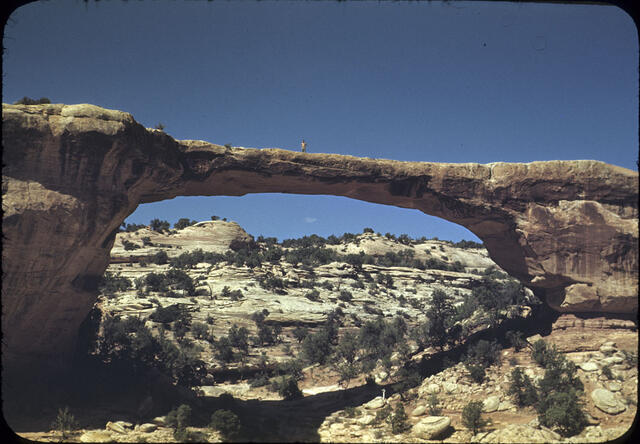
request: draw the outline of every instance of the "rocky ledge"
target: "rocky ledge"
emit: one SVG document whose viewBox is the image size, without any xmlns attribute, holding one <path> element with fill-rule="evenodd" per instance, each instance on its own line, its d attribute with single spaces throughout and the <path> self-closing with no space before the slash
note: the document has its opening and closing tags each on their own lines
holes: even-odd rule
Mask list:
<svg viewBox="0 0 640 444">
<path fill-rule="evenodd" d="M 140 204 L 186 195 L 240 195 L 269 192 L 339 195 L 371 202 L 417 209 L 464 226 L 481 238 L 494 262 L 520 280 L 557 311 L 628 313 L 637 311 L 638 259 L 638 172 L 592 160 L 537 162 L 525 164 L 450 164 L 394 161 L 329 154 L 310 154 L 277 149 L 230 148 L 201 141 L 176 140 L 160 130 L 146 129 L 129 114 L 85 104 L 3 105 L 3 355 L 5 368 L 26 368 L 67 363 L 79 326 L 96 300 L 98 280 L 106 268 L 119 225 Z"/>
</svg>

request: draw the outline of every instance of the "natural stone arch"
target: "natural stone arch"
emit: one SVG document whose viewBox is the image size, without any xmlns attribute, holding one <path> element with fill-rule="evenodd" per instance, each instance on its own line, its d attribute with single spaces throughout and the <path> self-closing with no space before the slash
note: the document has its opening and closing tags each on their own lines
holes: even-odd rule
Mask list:
<svg viewBox="0 0 640 444">
<path fill-rule="evenodd" d="M 87 105 L 3 105 L 3 236 L 3 325 L 5 366 L 18 369 L 33 364 L 64 365 L 72 349 L 79 326 L 95 301 L 97 281 L 107 267 L 116 232 L 126 217 L 140 204 L 181 196 L 210 195 L 235 196 L 260 192 L 339 195 L 376 203 L 416 209 L 464 226 L 484 241 L 492 259 L 560 311 L 626 313 L 637 311 L 638 199 L 638 172 L 594 161 L 558 161 L 523 164 L 452 164 L 395 161 L 326 154 L 312 154 L 276 149 L 227 148 L 201 141 L 177 141 L 161 131 L 143 128 L 128 114 Z"/>
</svg>

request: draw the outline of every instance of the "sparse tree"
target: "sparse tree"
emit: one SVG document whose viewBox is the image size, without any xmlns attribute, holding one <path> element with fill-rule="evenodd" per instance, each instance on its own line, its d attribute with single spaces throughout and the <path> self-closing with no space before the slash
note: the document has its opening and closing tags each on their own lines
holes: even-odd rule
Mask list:
<svg viewBox="0 0 640 444">
<path fill-rule="evenodd" d="M 405 411 L 402 402 L 397 402 L 393 415 L 390 417 L 390 421 L 392 428 L 392 434 L 399 434 L 409 429 L 409 425 L 407 421 L 408 418 Z"/>
<path fill-rule="evenodd" d="M 462 419 L 463 425 L 467 428 L 471 430 L 474 435 L 478 433 L 478 431 L 486 425 L 486 421 L 482 417 L 483 402 L 479 401 L 471 401 L 463 408 L 462 413 Z"/>
<path fill-rule="evenodd" d="M 529 406 L 534 405 L 537 401 L 537 395 L 535 387 L 528 376 L 524 373 L 520 367 L 518 367 L 513 369 L 510 375 L 510 384 L 507 394 L 514 396 L 517 406 Z"/>
<path fill-rule="evenodd" d="M 51 423 L 51 428 L 58 431 L 62 433 L 63 440 L 69 438 L 69 433 L 73 431 L 78 429 L 78 423 L 75 417 L 69 412 L 69 407 L 59 408 L 56 419 Z"/>
<path fill-rule="evenodd" d="M 453 343 L 456 339 L 449 334 L 454 321 L 455 313 L 455 309 L 448 295 L 443 290 L 436 290 L 432 295 L 431 305 L 427 311 L 426 315 L 429 321 L 429 335 L 431 344 L 442 350 L 445 346 Z"/>
<path fill-rule="evenodd" d="M 169 231 L 170 227 L 170 223 L 169 222 L 165 220 L 161 220 L 156 218 L 156 219 L 151 220 L 150 225 L 151 230 L 158 232 L 160 232 Z"/>
<path fill-rule="evenodd" d="M 292 333 L 296 340 L 300 343 L 304 340 L 309 333 L 309 331 L 306 327 L 298 325 L 293 329 Z"/>
<path fill-rule="evenodd" d="M 227 410 L 221 409 L 216 411 L 211 415 L 210 427 L 220 432 L 225 441 L 231 439 L 239 433 L 241 426 L 238 416 L 234 412 Z"/>
</svg>

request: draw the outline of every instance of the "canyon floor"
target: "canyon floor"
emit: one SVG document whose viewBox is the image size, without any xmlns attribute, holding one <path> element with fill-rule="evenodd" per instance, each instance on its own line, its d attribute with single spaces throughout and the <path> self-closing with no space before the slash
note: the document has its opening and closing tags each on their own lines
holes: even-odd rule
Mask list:
<svg viewBox="0 0 640 444">
<path fill-rule="evenodd" d="M 403 318 L 411 331 L 423 320 L 435 290 L 444 291 L 454 307 L 461 308 L 484 279 L 491 275 L 498 282 L 509 281 L 482 248 L 434 239 L 415 240 L 370 232 L 336 238 L 322 246 L 351 261 L 342 260 L 312 265 L 294 261 L 286 253 L 300 250 L 301 244 L 274 243 L 273 239 L 254 239 L 233 222 L 214 220 L 163 232 L 143 228 L 117 234 L 108 274 L 133 282 L 132 288 L 103 292 L 94 309 L 102 318 L 97 338 L 102 334 L 106 315 L 138 319 L 155 335 L 164 335 L 177 346 L 188 343 L 206 369 L 198 385 L 187 388 L 177 387 L 163 375 L 121 377 L 107 364 L 91 359 L 61 397 L 60 405 L 45 405 L 33 415 L 22 413 L 6 418 L 14 431 L 23 438 L 40 441 L 99 442 L 175 442 L 174 429 L 167 424 L 166 413 L 181 404 L 190 405 L 193 419 L 187 429 L 208 443 L 224 441 L 225 437 L 207 425 L 212 413 L 219 409 L 234 411 L 242 425 L 236 441 L 277 442 L 606 442 L 624 435 L 634 425 L 637 409 L 637 323 L 615 317 L 548 314 L 530 292 L 525 292 L 521 303 L 503 308 L 496 323 L 479 306 L 461 320 L 466 336 L 447 352 L 431 346 L 422 347 L 408 334 L 404 354 L 396 350 L 391 357 L 343 384 L 335 366 L 306 363 L 297 382 L 303 397 L 287 401 L 269 386 L 254 383 L 261 373 L 277 379 L 276 367 L 302 355 L 302 343 L 293 332 L 305 327 L 310 334 L 321 330 L 329 314 L 339 312 L 338 337 L 357 336 L 362 326 L 377 319 Z M 577 374 L 584 386 L 582 401 L 589 424 L 577 435 L 567 437 L 540 424 L 534 407 L 518 407 L 508 392 L 511 371 L 518 366 L 536 382 L 545 372 L 532 358 L 531 346 L 541 338 L 578 366 Z M 504 329 L 519 329 L 527 343 L 519 350 L 502 340 L 499 362 L 488 367 L 483 382 L 474 382 L 461 359 L 465 342 L 504 337 Z M 144 285 L 149 274 L 167 274 L 171 261 L 195 250 L 225 256 L 225 260 L 195 263 L 183 268 L 195 284 L 190 293 L 180 289 L 155 291 Z M 241 359 L 223 360 L 214 345 L 234 326 L 249 331 L 252 344 Z M 207 326 L 203 335 L 191 328 L 182 336 L 152 318 L 159 308 L 177 306 L 189 313 L 191 323 Z M 249 266 L 231 260 L 246 247 L 264 251 L 278 244 L 285 255 L 278 259 Z M 482 401 L 485 424 L 475 435 L 462 422 L 462 410 L 469 401 Z M 67 405 L 79 427 L 65 436 L 50 427 L 59 408 Z M 407 415 L 406 427 L 399 433 L 381 413 L 390 405 L 394 411 L 401 403 Z M 420 368 L 421 380 L 411 388 L 402 384 L 402 370 L 410 360 Z M 266 343 L 256 340 L 259 324 L 276 330 L 275 339 Z M 372 263 L 352 263 L 359 253 L 379 259 Z M 429 265 L 419 268 L 412 266 L 409 258 Z M 265 314 L 262 324 L 256 322 L 255 313 Z"/>
</svg>

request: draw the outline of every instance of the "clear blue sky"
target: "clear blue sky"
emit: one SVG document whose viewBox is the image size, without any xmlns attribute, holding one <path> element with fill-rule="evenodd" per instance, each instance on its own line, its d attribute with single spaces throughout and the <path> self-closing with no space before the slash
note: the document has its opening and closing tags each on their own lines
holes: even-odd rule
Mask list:
<svg viewBox="0 0 640 444">
<path fill-rule="evenodd" d="M 308 143 L 308 151 L 402 160 L 445 162 L 522 162 L 557 159 L 596 159 L 636 170 L 638 142 L 638 38 L 632 18 L 615 6 L 462 2 L 263 2 L 103 1 L 96 3 L 53 1 L 22 6 L 11 17 L 4 32 L 3 102 L 12 103 L 23 96 L 48 97 L 55 103 L 88 103 L 129 112 L 148 128 L 163 122 L 165 131 L 177 139 L 195 139 L 247 147 L 276 147 L 298 150 L 303 137 Z M 416 211 L 375 205 L 337 197 L 285 195 L 278 194 L 237 197 L 191 197 L 140 206 L 126 221 L 145 224 L 154 216 L 174 222 L 181 216 L 204 221 L 215 215 L 235 220 L 251 234 L 286 238 L 315 233 L 325 236 L 371 227 L 377 231 L 456 240 L 477 238 L 466 229 Z"/>
</svg>

